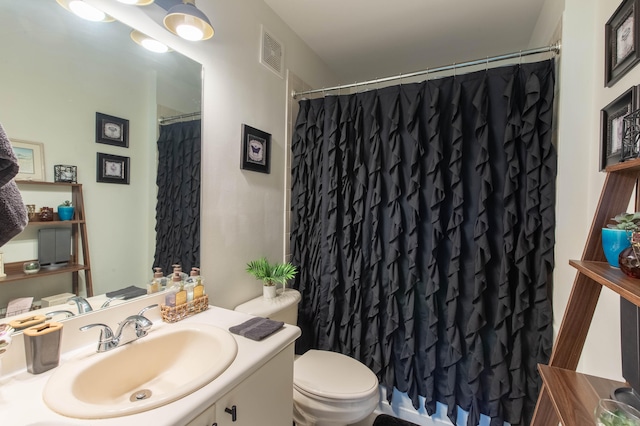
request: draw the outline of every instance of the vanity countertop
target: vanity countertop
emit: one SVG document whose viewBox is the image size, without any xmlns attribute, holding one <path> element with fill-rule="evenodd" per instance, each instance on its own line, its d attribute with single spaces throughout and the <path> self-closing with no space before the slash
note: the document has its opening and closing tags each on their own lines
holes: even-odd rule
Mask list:
<svg viewBox="0 0 640 426">
<path fill-rule="evenodd" d="M 300 329 L 295 326 L 285 325 L 283 329 L 259 342 L 232 334 L 237 343 L 237 355 L 232 364 L 217 378 L 202 388 L 176 401 L 155 409 L 132 415 L 107 419 L 91 420 L 76 419 L 60 415 L 48 408 L 42 397 L 43 390 L 47 381 L 56 368 L 38 375 L 29 374 L 25 369 L 0 377 L 0 425 L 27 426 L 46 425 L 55 426 L 78 425 L 115 425 L 122 426 L 155 425 L 184 425 L 257 370 L 270 359 L 300 336 Z M 206 323 L 225 329 L 250 319 L 251 315 L 216 307 L 211 307 L 206 311 L 182 320 L 178 324 L 195 323 Z M 91 351 L 95 351 L 96 341 L 89 346 L 62 354 L 60 364 Z M 154 322 L 154 329 L 173 326 L 153 317 L 149 316 Z"/>
</svg>

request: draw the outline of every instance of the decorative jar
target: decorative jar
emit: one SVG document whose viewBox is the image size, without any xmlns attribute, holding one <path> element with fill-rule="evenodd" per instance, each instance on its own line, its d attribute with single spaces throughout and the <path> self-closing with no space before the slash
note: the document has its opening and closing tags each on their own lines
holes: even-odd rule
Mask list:
<svg viewBox="0 0 640 426">
<path fill-rule="evenodd" d="M 40 221 L 53 221 L 53 208 L 47 207 L 42 207 L 40 210 L 39 217 Z"/>
<path fill-rule="evenodd" d="M 34 260 L 34 261 L 23 262 L 23 272 L 26 274 L 33 274 L 37 273 L 40 269 L 40 264 L 39 262 Z"/>
</svg>

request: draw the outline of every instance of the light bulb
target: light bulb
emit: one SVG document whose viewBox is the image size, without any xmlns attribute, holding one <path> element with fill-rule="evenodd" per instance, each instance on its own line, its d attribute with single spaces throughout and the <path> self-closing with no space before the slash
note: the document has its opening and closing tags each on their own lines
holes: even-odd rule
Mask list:
<svg viewBox="0 0 640 426">
<path fill-rule="evenodd" d="M 188 24 L 181 24 L 176 27 L 176 31 L 179 36 L 187 40 L 192 41 L 197 41 L 202 39 L 204 34 L 202 30 L 192 25 Z"/>
<path fill-rule="evenodd" d="M 69 3 L 69 7 L 73 13 L 82 18 L 87 20 L 94 21 L 100 21 L 105 20 L 106 14 L 100 10 L 88 4 L 81 0 L 74 0 Z"/>
<path fill-rule="evenodd" d="M 168 52 L 169 48 L 164 44 L 156 40 L 150 38 L 146 38 L 141 42 L 142 46 L 151 51 L 158 53 L 163 53 Z"/>
<path fill-rule="evenodd" d="M 120 2 L 126 4 L 133 5 L 137 4 L 137 0 L 117 0 Z"/>
</svg>

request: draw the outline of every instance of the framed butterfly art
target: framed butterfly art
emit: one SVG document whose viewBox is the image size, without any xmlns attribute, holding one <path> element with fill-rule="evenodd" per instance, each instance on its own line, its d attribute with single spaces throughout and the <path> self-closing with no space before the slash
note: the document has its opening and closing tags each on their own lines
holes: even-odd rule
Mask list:
<svg viewBox="0 0 640 426">
<path fill-rule="evenodd" d="M 267 133 L 247 125 L 243 123 L 242 130 L 242 146 L 241 169 L 259 172 L 269 174 L 270 170 L 271 135 Z"/>
</svg>

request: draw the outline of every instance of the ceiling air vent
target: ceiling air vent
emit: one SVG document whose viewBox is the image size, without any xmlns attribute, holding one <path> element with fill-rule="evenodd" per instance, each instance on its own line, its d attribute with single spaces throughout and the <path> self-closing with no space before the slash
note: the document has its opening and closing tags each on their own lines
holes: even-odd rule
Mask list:
<svg viewBox="0 0 640 426">
<path fill-rule="evenodd" d="M 281 78 L 283 78 L 284 59 L 284 48 L 283 44 L 263 27 L 261 29 L 261 39 L 260 62 L 267 68 L 276 74 Z"/>
</svg>

